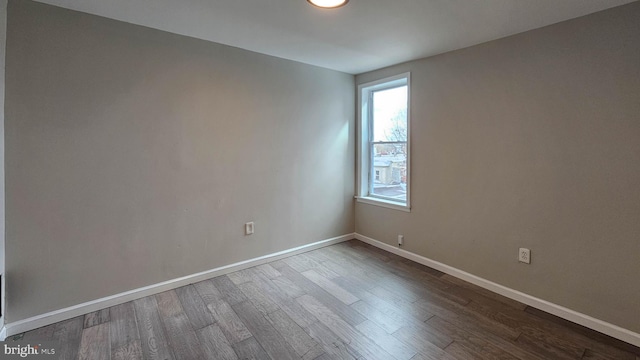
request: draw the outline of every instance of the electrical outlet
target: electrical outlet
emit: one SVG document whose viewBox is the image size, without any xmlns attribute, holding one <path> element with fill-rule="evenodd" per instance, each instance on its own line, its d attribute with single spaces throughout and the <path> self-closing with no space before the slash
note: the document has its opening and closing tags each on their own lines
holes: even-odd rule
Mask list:
<svg viewBox="0 0 640 360">
<path fill-rule="evenodd" d="M 398 245 L 399 247 L 403 246 L 404 240 L 404 236 L 402 235 L 398 235 Z"/>
<path fill-rule="evenodd" d="M 520 248 L 519 251 L 518 260 L 523 263 L 530 264 L 531 260 L 531 256 L 530 249 L 524 248 Z"/>
<path fill-rule="evenodd" d="M 245 225 L 245 235 L 250 235 L 254 233 L 254 223 L 252 222 L 247 222 Z"/>
</svg>

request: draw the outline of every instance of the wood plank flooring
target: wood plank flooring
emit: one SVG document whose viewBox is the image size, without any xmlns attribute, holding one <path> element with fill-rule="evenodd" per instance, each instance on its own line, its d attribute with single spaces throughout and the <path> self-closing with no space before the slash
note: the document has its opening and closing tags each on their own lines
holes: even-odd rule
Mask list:
<svg viewBox="0 0 640 360">
<path fill-rule="evenodd" d="M 416 360 L 516 359 L 527 360 L 567 359 L 640 360 L 639 348 L 558 318 L 437 271 L 357 241 L 353 240 L 140 299 L 14 336 L 6 340 L 25 340 L 58 341 L 60 359 L 123 360 L 148 359 L 221 359 L 324 360 L 331 359 Z"/>
</svg>

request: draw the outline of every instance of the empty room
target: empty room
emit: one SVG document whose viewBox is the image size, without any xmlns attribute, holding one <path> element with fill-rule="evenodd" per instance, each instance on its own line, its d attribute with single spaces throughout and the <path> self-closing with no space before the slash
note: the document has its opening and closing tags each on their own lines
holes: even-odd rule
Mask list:
<svg viewBox="0 0 640 360">
<path fill-rule="evenodd" d="M 640 360 L 640 0 L 625 0 L 0 0 L 0 340 L 0 359 L 229 359 L 380 360 L 553 359 Z"/>
</svg>

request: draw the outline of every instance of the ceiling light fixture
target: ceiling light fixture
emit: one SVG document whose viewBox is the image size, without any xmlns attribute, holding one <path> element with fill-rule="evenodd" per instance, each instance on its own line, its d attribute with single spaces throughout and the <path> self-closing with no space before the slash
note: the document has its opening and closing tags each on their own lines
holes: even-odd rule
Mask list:
<svg viewBox="0 0 640 360">
<path fill-rule="evenodd" d="M 322 8 L 329 9 L 338 8 L 343 6 L 347 4 L 349 0 L 307 0 L 309 3 L 317 7 Z"/>
</svg>

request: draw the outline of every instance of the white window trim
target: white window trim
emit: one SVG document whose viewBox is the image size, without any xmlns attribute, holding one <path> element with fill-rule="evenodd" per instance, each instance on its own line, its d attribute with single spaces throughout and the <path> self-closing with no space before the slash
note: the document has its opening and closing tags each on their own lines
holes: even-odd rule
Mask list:
<svg viewBox="0 0 640 360">
<path fill-rule="evenodd" d="M 379 206 L 402 211 L 410 212 L 411 174 L 411 124 L 410 113 L 411 97 L 410 72 L 358 85 L 357 104 L 358 111 L 357 146 L 357 192 L 355 197 L 357 202 Z M 393 201 L 388 199 L 371 196 L 368 195 L 369 191 L 369 175 L 370 154 L 369 145 L 369 135 L 370 129 L 368 115 L 368 95 L 371 91 L 375 91 L 396 86 L 404 85 L 406 83 L 407 89 L 407 130 L 408 134 L 407 145 L 407 186 L 406 203 Z M 367 96 L 363 98 L 363 93 L 366 89 Z"/>
</svg>

